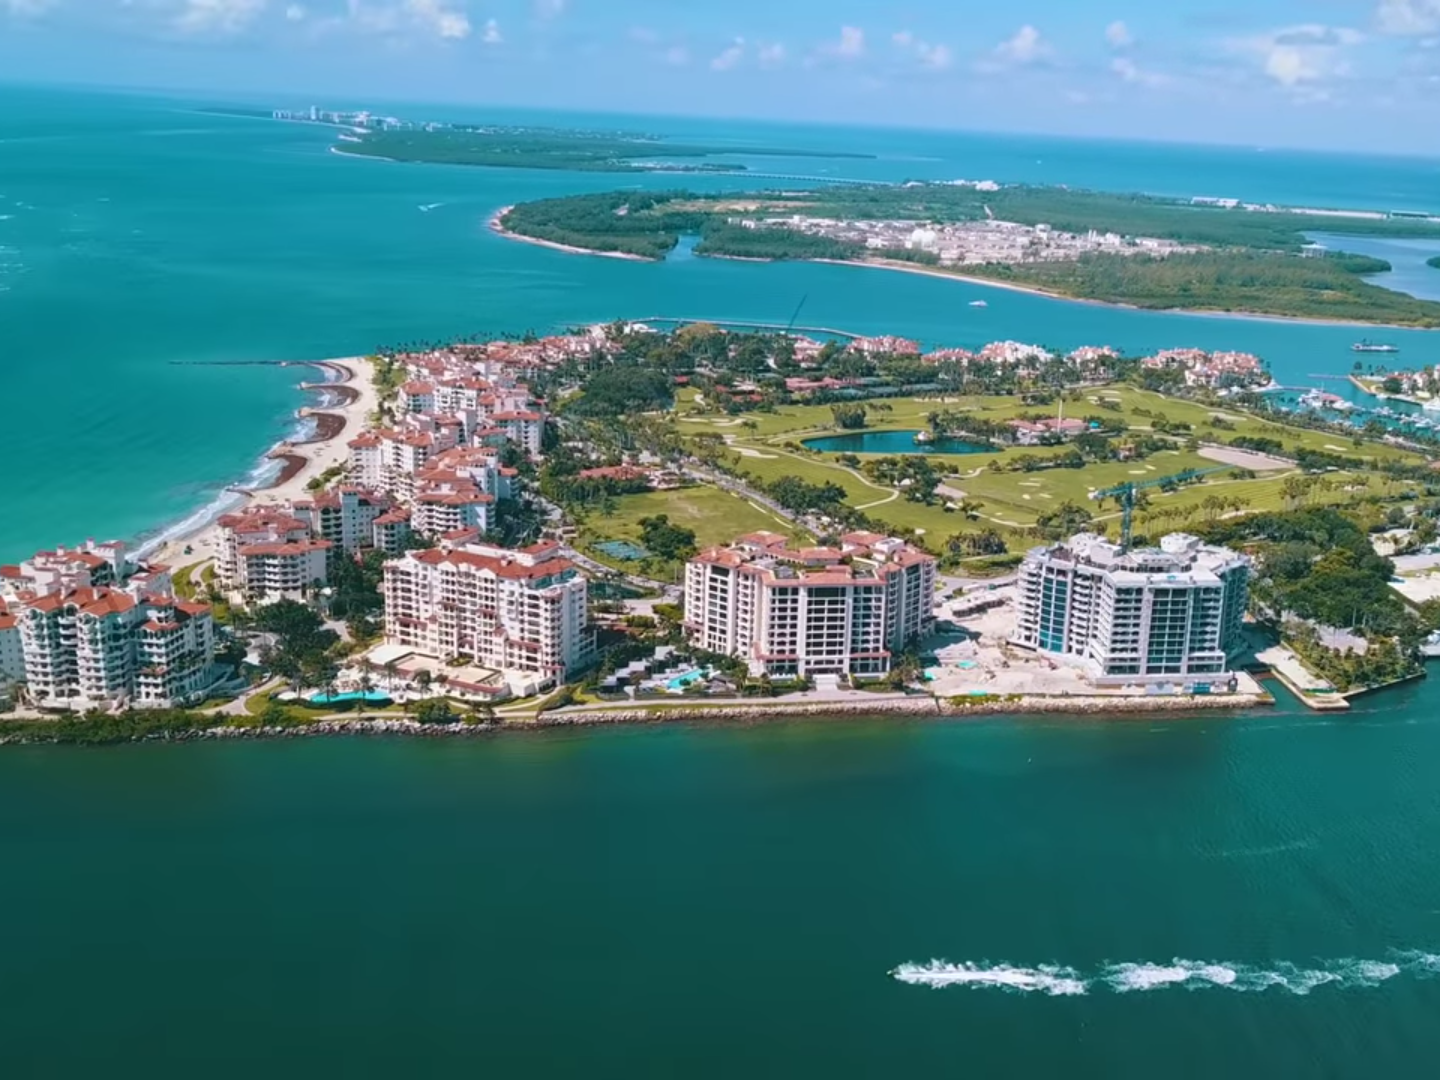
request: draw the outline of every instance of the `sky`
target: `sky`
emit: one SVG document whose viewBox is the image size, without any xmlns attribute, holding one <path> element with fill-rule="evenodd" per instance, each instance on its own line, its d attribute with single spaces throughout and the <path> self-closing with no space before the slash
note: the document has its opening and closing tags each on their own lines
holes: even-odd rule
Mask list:
<svg viewBox="0 0 1440 1080">
<path fill-rule="evenodd" d="M 1440 0 L 922 0 L 0 0 L 0 81 L 76 83 L 264 96 L 278 105 L 408 101 L 646 114 L 671 114 L 1300 147 L 1440 155 Z"/>
</svg>

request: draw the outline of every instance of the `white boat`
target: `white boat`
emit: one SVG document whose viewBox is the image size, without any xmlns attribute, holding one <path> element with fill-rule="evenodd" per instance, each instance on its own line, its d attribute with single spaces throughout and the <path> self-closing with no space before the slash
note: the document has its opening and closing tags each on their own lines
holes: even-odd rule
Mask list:
<svg viewBox="0 0 1440 1080">
<path fill-rule="evenodd" d="M 1422 405 L 1423 411 L 1430 412 L 1440 412 L 1440 396 L 1436 396 L 1425 401 Z"/>
<path fill-rule="evenodd" d="M 988 302 L 984 300 L 977 300 L 969 302 L 969 306 L 977 308 L 983 308 L 988 307 Z"/>
</svg>

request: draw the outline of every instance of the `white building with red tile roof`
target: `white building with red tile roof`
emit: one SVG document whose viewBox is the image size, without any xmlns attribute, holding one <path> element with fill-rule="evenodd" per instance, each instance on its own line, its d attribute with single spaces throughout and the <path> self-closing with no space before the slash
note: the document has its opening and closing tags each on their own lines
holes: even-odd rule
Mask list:
<svg viewBox="0 0 1440 1080">
<path fill-rule="evenodd" d="M 291 503 L 294 517 L 306 523 L 313 538 L 331 541 L 334 551 L 352 554 L 361 548 L 372 546 L 374 522 L 392 508 L 392 501 L 386 496 L 354 486 L 344 486 L 319 494 L 312 498 Z"/>
<path fill-rule="evenodd" d="M 588 629 L 587 582 L 556 544 L 538 544 L 520 551 L 473 543 L 411 552 L 385 564 L 384 584 L 386 642 L 444 660 L 464 659 L 483 666 L 559 682 L 588 662 L 594 644 Z"/>
<path fill-rule="evenodd" d="M 9 683 L 23 682 L 25 677 L 25 670 L 22 641 L 18 617 L 0 609 L 0 688 Z"/>
<path fill-rule="evenodd" d="M 213 682 L 214 628 L 209 608 L 163 595 L 137 598 L 115 587 L 86 587 L 48 593 L 25 604 L 17 614 L 28 693 L 38 705 L 77 708 L 128 706 L 169 707 L 198 701 Z"/>
<path fill-rule="evenodd" d="M 22 594 L 42 594 L 56 590 L 110 585 L 124 580 L 138 568 L 129 558 L 124 544 L 118 541 L 102 542 L 87 539 L 84 544 L 69 548 L 61 546 L 51 551 L 41 551 L 17 565 L 0 567 L 0 601 L 15 601 Z"/>
<path fill-rule="evenodd" d="M 219 538 L 216 577 L 222 590 L 243 596 L 249 602 L 268 602 L 281 599 L 302 599 L 311 586 L 325 584 L 328 579 L 328 558 L 333 545 L 331 540 L 313 538 L 308 522 L 283 506 L 251 506 L 237 513 L 224 515 L 218 520 Z"/>
<path fill-rule="evenodd" d="M 851 533 L 842 537 L 838 548 L 791 549 L 783 535 L 764 532 L 743 536 L 728 548 L 716 548 L 698 554 L 687 564 L 685 588 L 685 624 L 691 640 L 702 649 L 747 660 L 753 673 L 787 677 L 827 674 L 874 676 L 888 672 L 894 657 L 933 628 L 933 604 L 937 565 L 934 557 L 901 541 L 870 533 Z"/>
</svg>

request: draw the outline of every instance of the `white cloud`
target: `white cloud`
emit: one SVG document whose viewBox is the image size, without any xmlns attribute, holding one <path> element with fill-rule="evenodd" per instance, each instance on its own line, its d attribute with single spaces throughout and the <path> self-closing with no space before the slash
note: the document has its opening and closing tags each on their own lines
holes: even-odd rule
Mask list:
<svg viewBox="0 0 1440 1080">
<path fill-rule="evenodd" d="M 1105 31 L 1105 37 L 1108 44 L 1115 49 L 1123 49 L 1133 44 L 1134 38 L 1126 23 L 1120 19 L 1109 24 Z"/>
<path fill-rule="evenodd" d="M 714 71 L 721 72 L 730 70 L 737 66 L 743 57 L 744 53 L 744 38 L 736 38 L 733 43 L 713 58 L 710 62 L 710 68 Z"/>
<path fill-rule="evenodd" d="M 500 28 L 498 20 L 492 17 L 486 20 L 482 33 L 481 40 L 484 44 L 491 45 L 501 44 L 504 40 Z"/>
<path fill-rule="evenodd" d="M 921 39 L 909 30 L 902 30 L 892 35 L 891 41 L 899 49 L 912 54 L 920 66 L 933 70 L 941 70 L 949 67 L 953 61 L 953 54 L 948 46 L 941 44 L 932 44 Z"/>
<path fill-rule="evenodd" d="M 953 60 L 953 55 L 948 46 L 941 44 L 931 45 L 920 41 L 916 46 L 916 54 L 922 66 L 934 70 L 942 70 L 948 68 Z"/>
<path fill-rule="evenodd" d="M 285 11 L 285 17 L 288 21 L 295 22 L 303 21 L 307 17 L 307 12 L 305 8 L 299 4 L 290 4 Z"/>
<path fill-rule="evenodd" d="M 0 4 L 0 9 L 5 11 L 17 17 L 32 17 L 40 15 L 57 4 L 58 0 L 3 0 Z"/>
<path fill-rule="evenodd" d="M 1407 36 L 1418 36 L 1430 34 L 1440 29 L 1440 0 L 1380 0 L 1376 13 L 1376 24 L 1379 31 L 1384 34 Z"/>
<path fill-rule="evenodd" d="M 404 0 L 404 8 L 416 24 L 444 39 L 458 40 L 468 37 L 472 30 L 468 16 L 462 7 L 453 6 L 452 0 Z"/>
<path fill-rule="evenodd" d="M 244 30 L 266 6 L 266 0 L 185 0 L 174 20 L 175 27 L 183 33 L 208 34 L 232 34 Z"/>
<path fill-rule="evenodd" d="M 1127 57 L 1115 57 L 1110 64 L 1111 71 L 1126 82 L 1149 87 L 1159 87 L 1167 84 L 1171 81 L 1165 74 L 1142 69 Z"/>
<path fill-rule="evenodd" d="M 689 64 L 691 57 L 688 49 L 681 45 L 676 45 L 666 49 L 662 56 L 665 63 L 671 66 L 685 66 Z"/>
<path fill-rule="evenodd" d="M 1052 50 L 1033 25 L 1025 24 L 1013 36 L 995 47 L 994 55 L 1005 62 L 1022 65 L 1033 63 L 1048 56 Z"/>
<path fill-rule="evenodd" d="M 865 51 L 865 36 L 862 29 L 851 26 L 841 26 L 839 40 L 822 45 L 820 52 L 845 59 L 854 59 L 863 55 Z"/>
<path fill-rule="evenodd" d="M 554 20 L 564 14 L 567 7 L 568 0 L 534 0 L 533 6 L 536 17 L 546 21 Z"/>
<path fill-rule="evenodd" d="M 1246 38 L 1234 39 L 1228 44 L 1232 52 L 1252 56 L 1266 76 L 1288 90 L 1303 91 L 1310 96 L 1317 96 L 1316 85 L 1348 74 L 1350 69 L 1345 50 L 1364 41 L 1364 35 L 1354 29 L 1316 24 L 1301 24 Z"/>
<path fill-rule="evenodd" d="M 780 43 L 762 44 L 757 53 L 757 60 L 762 68 L 773 68 L 781 66 L 785 61 L 787 54 L 785 46 Z"/>
</svg>

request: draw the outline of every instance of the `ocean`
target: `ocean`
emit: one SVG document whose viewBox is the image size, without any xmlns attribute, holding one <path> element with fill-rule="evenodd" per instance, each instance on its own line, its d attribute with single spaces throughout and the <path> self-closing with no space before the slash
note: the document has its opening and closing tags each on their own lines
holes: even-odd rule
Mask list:
<svg viewBox="0 0 1440 1080">
<path fill-rule="evenodd" d="M 787 321 L 803 298 L 804 322 L 967 347 L 1011 337 L 1057 348 L 1100 343 L 1134 351 L 1186 345 L 1256 351 L 1288 385 L 1349 371 L 1356 328 L 1127 311 L 876 269 L 801 264 L 758 265 L 690 258 L 655 265 L 569 255 L 493 236 L 484 223 L 497 208 L 527 199 L 620 186 L 725 190 L 756 186 L 744 177 L 637 176 L 399 165 L 332 154 L 330 129 L 202 113 L 214 101 L 2 87 L 0 93 L 0 365 L 6 380 L 0 454 L 10 464 L 0 525 L 0 561 L 83 538 L 144 537 L 203 508 L 255 471 L 261 454 L 292 427 L 302 369 L 191 366 L 195 361 L 309 359 L 361 354 L 383 345 L 474 333 L 558 329 L 589 321 L 656 316 Z M 1184 194 L 1228 195 L 1294 204 L 1436 210 L 1440 161 L 962 134 L 506 112 L 478 115 L 501 122 L 628 128 L 740 148 L 759 144 L 873 153 L 876 159 L 744 158 L 758 173 L 893 180 L 968 177 Z M 1440 362 L 1440 333 L 1385 331 L 1407 366 Z M 452 119 L 467 113 L 410 105 L 403 112 Z"/>
<path fill-rule="evenodd" d="M 1361 700 L 1351 715 L 1318 717 L 1288 705 L 1250 717 L 810 722 L 748 727 L 665 726 L 430 741 L 367 739 L 76 748 L 8 748 L 0 754 L 1 1074 L 8 1078 L 333 1076 L 810 1077 L 1431 1077 L 1440 1047 L 1440 795 L 1440 691 L 1424 684 Z"/>
</svg>

